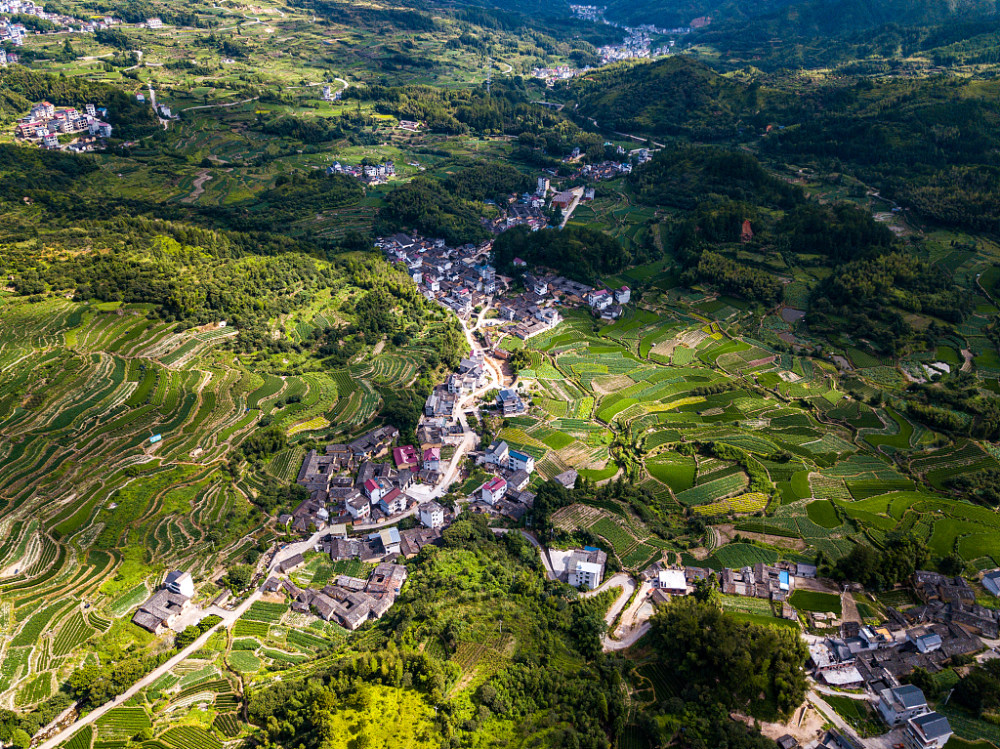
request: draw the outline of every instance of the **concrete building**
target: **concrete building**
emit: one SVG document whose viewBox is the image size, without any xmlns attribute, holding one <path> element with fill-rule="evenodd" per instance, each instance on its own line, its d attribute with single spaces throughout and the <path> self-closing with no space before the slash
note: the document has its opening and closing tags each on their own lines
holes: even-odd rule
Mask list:
<svg viewBox="0 0 1000 749">
<path fill-rule="evenodd" d="M 439 528 L 444 525 L 445 515 L 444 508 L 436 502 L 430 501 L 420 506 L 419 517 L 422 524 L 428 528 Z"/>
<path fill-rule="evenodd" d="M 497 476 L 484 484 L 480 490 L 481 497 L 484 502 L 492 506 L 496 504 L 506 494 L 507 488 L 507 482 L 501 477 Z"/>
<path fill-rule="evenodd" d="M 164 583 L 164 587 L 170 592 L 192 598 L 195 594 L 195 589 L 192 576 L 188 572 L 178 571 L 172 571 L 167 574 Z"/>
<path fill-rule="evenodd" d="M 582 587 L 595 590 L 602 582 L 604 569 L 607 557 L 606 553 L 594 547 L 584 547 L 583 550 L 574 552 L 570 557 L 567 564 L 567 582 L 574 587 Z"/>
<path fill-rule="evenodd" d="M 903 736 L 905 746 L 909 749 L 942 749 L 947 744 L 953 733 L 948 720 L 943 716 L 935 712 L 930 712 L 908 720 Z"/>
<path fill-rule="evenodd" d="M 506 465 L 509 457 L 509 448 L 506 442 L 502 440 L 494 440 L 489 446 L 485 452 L 484 458 L 484 462 L 494 465 L 501 466 Z"/>
<path fill-rule="evenodd" d="M 927 702 L 922 690 L 912 685 L 904 685 L 902 686 L 883 689 L 880 693 L 877 708 L 880 716 L 887 725 L 894 726 L 901 724 L 912 718 L 927 712 Z"/>
<path fill-rule="evenodd" d="M 684 569 L 663 569 L 658 572 L 656 583 L 657 589 L 673 595 L 686 595 L 687 591 L 687 585 L 685 573 Z"/>
<path fill-rule="evenodd" d="M 533 457 L 525 453 L 511 450 L 508 455 L 507 468 L 512 471 L 518 471 L 522 470 L 529 474 L 533 473 L 535 461 Z"/>
</svg>

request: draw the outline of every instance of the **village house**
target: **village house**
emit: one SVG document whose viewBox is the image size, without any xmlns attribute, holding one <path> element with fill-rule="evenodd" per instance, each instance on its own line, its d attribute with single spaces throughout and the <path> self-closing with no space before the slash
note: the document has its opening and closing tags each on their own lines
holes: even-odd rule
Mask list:
<svg viewBox="0 0 1000 749">
<path fill-rule="evenodd" d="M 366 459 L 370 460 L 387 454 L 389 446 L 398 438 L 399 432 L 395 427 L 385 426 L 370 431 L 348 444 L 348 448 L 351 452 L 356 462 Z"/>
<path fill-rule="evenodd" d="M 613 298 L 610 292 L 605 289 L 599 289 L 590 292 L 587 298 L 587 303 L 593 310 L 598 312 L 602 311 L 612 303 Z"/>
<path fill-rule="evenodd" d="M 397 446 L 393 450 L 393 456 L 396 467 L 401 470 L 405 468 L 419 468 L 420 462 L 417 450 L 413 445 Z"/>
<path fill-rule="evenodd" d="M 371 478 L 366 480 L 363 486 L 364 493 L 374 505 L 390 492 L 391 488 L 388 482 L 382 479 Z"/>
<path fill-rule="evenodd" d="M 493 441 L 487 448 L 484 454 L 483 461 L 485 463 L 495 465 L 499 467 L 507 465 L 509 457 L 509 448 L 506 442 L 498 439 Z"/>
<path fill-rule="evenodd" d="M 509 388 L 501 388 L 497 395 L 497 404 L 505 417 L 514 416 L 522 413 L 526 411 L 526 407 L 516 390 Z"/>
<path fill-rule="evenodd" d="M 423 451 L 423 455 L 422 466 L 425 471 L 434 472 L 439 472 L 441 465 L 441 451 L 440 447 L 429 447 Z"/>
<path fill-rule="evenodd" d="M 507 468 L 512 471 L 518 471 L 522 470 L 529 474 L 533 472 L 535 463 L 534 458 L 526 453 L 512 450 L 508 452 L 507 464 Z"/>
<path fill-rule="evenodd" d="M 602 581 L 607 555 L 604 551 L 594 547 L 585 547 L 581 550 L 575 551 L 569 556 L 566 569 L 567 581 L 570 586 L 592 589 L 599 587 Z"/>
<path fill-rule="evenodd" d="M 507 477 L 508 486 L 508 490 L 522 491 L 530 483 L 530 476 L 528 472 L 520 468 Z"/>
<path fill-rule="evenodd" d="M 1000 570 L 993 570 L 984 574 L 981 581 L 984 588 L 992 594 L 992 595 L 1000 597 Z"/>
<path fill-rule="evenodd" d="M 445 521 L 445 510 L 441 505 L 434 501 L 430 501 L 420 505 L 419 514 L 419 518 L 421 523 L 428 528 L 439 528 L 443 526 Z"/>
<path fill-rule="evenodd" d="M 943 749 L 950 739 L 953 733 L 947 718 L 935 712 L 929 712 L 908 720 L 903 736 L 904 742 L 907 749 Z"/>
<path fill-rule="evenodd" d="M 379 508 L 384 515 L 390 516 L 404 512 L 407 508 L 409 497 L 398 488 L 394 487 L 387 493 L 379 498 L 378 503 Z"/>
<path fill-rule="evenodd" d="M 371 511 L 371 501 L 367 498 L 358 494 L 357 496 L 347 500 L 345 506 L 347 511 L 355 522 L 360 522 L 365 520 L 370 517 Z"/>
<path fill-rule="evenodd" d="M 436 385 L 425 402 L 424 412 L 425 416 L 432 417 L 437 417 L 454 418 L 457 407 L 458 400 L 455 394 L 449 391 L 447 385 Z"/>
<path fill-rule="evenodd" d="M 408 559 L 417 555 L 425 546 L 438 544 L 442 537 L 440 528 L 418 527 L 406 530 L 400 532 L 401 543 L 400 548 L 400 552 L 404 557 Z"/>
<path fill-rule="evenodd" d="M 505 479 L 499 476 L 496 476 L 483 484 L 480 490 L 481 500 L 489 505 L 494 505 L 506 494 L 507 488 L 507 483 Z"/>
<path fill-rule="evenodd" d="M 160 634 L 172 625 L 177 618 L 189 609 L 195 590 L 191 575 L 183 571 L 171 571 L 166 576 L 163 586 L 141 605 L 132 617 L 132 621 L 138 626 L 154 634 Z"/>
<path fill-rule="evenodd" d="M 879 713 L 884 722 L 891 727 L 899 725 L 910 719 L 928 711 L 927 701 L 923 693 L 918 687 L 911 685 L 904 685 L 884 689 L 880 692 L 877 707 Z"/>
<path fill-rule="evenodd" d="M 687 594 L 688 588 L 685 572 L 683 569 L 678 569 L 669 568 L 659 570 L 656 579 L 656 589 L 672 596 L 682 596 Z"/>
<path fill-rule="evenodd" d="M 554 480 L 565 488 L 568 489 L 574 489 L 579 475 L 575 469 L 568 469 L 568 470 L 555 476 Z"/>
</svg>

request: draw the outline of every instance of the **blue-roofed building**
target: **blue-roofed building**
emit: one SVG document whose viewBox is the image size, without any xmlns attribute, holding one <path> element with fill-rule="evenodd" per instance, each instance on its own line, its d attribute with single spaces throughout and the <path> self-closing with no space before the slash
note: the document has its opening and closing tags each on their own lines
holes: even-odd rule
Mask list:
<svg viewBox="0 0 1000 749">
<path fill-rule="evenodd" d="M 529 474 L 533 472 L 535 461 L 533 457 L 525 453 L 513 450 L 509 450 L 507 466 L 509 470 L 514 471 L 523 470 Z"/>
<path fill-rule="evenodd" d="M 376 541 L 380 543 L 384 554 L 387 555 L 399 554 L 401 541 L 398 528 L 393 526 L 368 535 L 368 540 L 371 542 Z"/>
<path fill-rule="evenodd" d="M 790 590 L 790 576 L 788 571 L 782 570 L 779 573 L 779 586 L 780 590 L 785 591 Z"/>
</svg>

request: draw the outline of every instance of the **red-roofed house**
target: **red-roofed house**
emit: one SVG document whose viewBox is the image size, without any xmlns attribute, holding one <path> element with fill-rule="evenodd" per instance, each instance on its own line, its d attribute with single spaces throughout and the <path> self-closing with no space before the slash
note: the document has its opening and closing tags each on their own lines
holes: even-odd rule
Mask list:
<svg viewBox="0 0 1000 749">
<path fill-rule="evenodd" d="M 591 292 L 588 296 L 587 301 L 592 308 L 598 310 L 603 310 L 612 303 L 612 296 L 606 289 L 600 289 Z"/>
<path fill-rule="evenodd" d="M 486 483 L 480 489 L 482 500 L 488 504 L 494 505 L 506 494 L 507 488 L 507 482 L 501 477 L 497 476 Z"/>
<path fill-rule="evenodd" d="M 622 286 L 621 289 L 615 291 L 615 302 L 622 305 L 629 303 L 631 293 L 630 288 L 626 286 Z"/>
<path fill-rule="evenodd" d="M 410 468 L 417 468 L 419 465 L 419 455 L 415 447 L 411 445 L 404 445 L 393 448 L 393 456 L 397 469 Z"/>
<path fill-rule="evenodd" d="M 364 484 L 364 492 L 373 503 L 377 502 L 388 493 L 389 487 L 385 482 L 380 479 L 368 479 Z"/>
<path fill-rule="evenodd" d="M 525 261 L 519 257 L 515 257 L 512 262 L 515 267 L 526 267 L 527 265 L 526 261 Z"/>
<path fill-rule="evenodd" d="M 385 515 L 393 515 L 405 511 L 407 503 L 408 497 L 397 488 L 393 488 L 379 500 L 379 508 Z"/>
<path fill-rule="evenodd" d="M 423 469 L 436 472 L 440 471 L 441 452 L 439 447 L 432 447 L 425 450 L 423 454 Z"/>
</svg>

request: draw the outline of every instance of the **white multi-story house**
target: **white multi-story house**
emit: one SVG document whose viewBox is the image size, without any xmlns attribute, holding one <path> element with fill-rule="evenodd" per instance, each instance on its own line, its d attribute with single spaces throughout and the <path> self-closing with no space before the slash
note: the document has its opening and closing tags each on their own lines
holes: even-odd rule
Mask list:
<svg viewBox="0 0 1000 749">
<path fill-rule="evenodd" d="M 422 466 L 424 470 L 436 472 L 440 471 L 441 459 L 441 450 L 437 447 L 428 447 L 424 452 L 422 458 Z"/>
<path fill-rule="evenodd" d="M 602 310 L 609 306 L 612 302 L 612 296 L 606 289 L 599 289 L 591 292 L 588 297 L 588 304 L 595 310 Z"/>
<path fill-rule="evenodd" d="M 605 552 L 593 547 L 586 547 L 582 550 L 574 552 L 570 557 L 567 564 L 567 582 L 574 587 L 582 587 L 595 590 L 601 584 L 607 556 Z"/>
<path fill-rule="evenodd" d="M 375 479 L 369 479 L 363 484 L 364 492 L 373 504 L 379 502 L 389 491 L 389 487 L 384 481 Z"/>
<path fill-rule="evenodd" d="M 371 516 L 371 502 L 366 497 L 358 496 L 346 501 L 346 508 L 348 512 L 355 521 L 363 520 Z"/>
<path fill-rule="evenodd" d="M 480 491 L 482 500 L 492 506 L 505 496 L 507 489 L 507 482 L 502 477 L 496 476 L 481 487 Z"/>
<path fill-rule="evenodd" d="M 930 712 L 908 720 L 903 735 L 904 744 L 909 749 L 943 749 L 950 739 L 953 732 L 947 718 L 935 712 Z"/>
<path fill-rule="evenodd" d="M 434 501 L 423 503 L 420 508 L 419 517 L 422 524 L 430 529 L 439 528 L 444 525 L 445 512 L 443 507 Z"/>
<path fill-rule="evenodd" d="M 167 574 L 164 583 L 164 587 L 170 592 L 190 598 L 194 596 L 195 590 L 193 579 L 190 573 L 181 571 L 172 571 Z"/>
<path fill-rule="evenodd" d="M 484 462 L 499 466 L 503 466 L 507 464 L 509 455 L 509 448 L 506 442 L 502 440 L 496 440 L 490 444 L 485 453 L 484 458 Z"/>
<path fill-rule="evenodd" d="M 525 453 L 512 450 L 509 453 L 507 461 L 507 468 L 512 471 L 524 470 L 528 474 L 533 473 L 535 462 L 533 457 Z"/>
<path fill-rule="evenodd" d="M 927 701 L 923 693 L 918 687 L 910 684 L 881 690 L 877 706 L 880 715 L 887 725 L 892 726 L 900 725 L 910 719 L 928 711 Z"/>
</svg>

